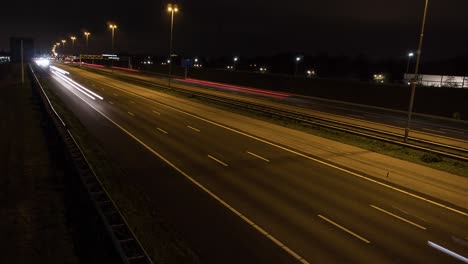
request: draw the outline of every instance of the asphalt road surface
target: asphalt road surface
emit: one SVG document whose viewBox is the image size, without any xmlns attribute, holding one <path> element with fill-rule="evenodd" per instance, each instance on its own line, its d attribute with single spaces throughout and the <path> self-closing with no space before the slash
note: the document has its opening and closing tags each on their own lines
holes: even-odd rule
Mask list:
<svg viewBox="0 0 468 264">
<path fill-rule="evenodd" d="M 202 258 L 209 263 L 283 263 L 299 261 L 314 263 L 462 263 L 468 256 L 468 224 L 466 211 L 449 205 L 435 205 L 430 197 L 415 196 L 378 183 L 364 175 L 354 175 L 287 148 L 244 134 L 197 117 L 195 113 L 186 113 L 169 104 L 150 100 L 118 88 L 126 83 L 84 71 L 66 76 L 74 79 L 86 78 L 91 85 L 85 86 L 103 99 L 63 79 L 60 73 L 50 73 L 55 85 L 53 89 L 69 108 L 121 165 L 134 183 L 154 196 L 154 200 L 161 201 L 162 210 L 188 238 Z M 157 175 L 161 158 L 168 162 L 179 172 L 172 175 Z M 458 253 L 458 257 L 443 249 Z"/>
</svg>

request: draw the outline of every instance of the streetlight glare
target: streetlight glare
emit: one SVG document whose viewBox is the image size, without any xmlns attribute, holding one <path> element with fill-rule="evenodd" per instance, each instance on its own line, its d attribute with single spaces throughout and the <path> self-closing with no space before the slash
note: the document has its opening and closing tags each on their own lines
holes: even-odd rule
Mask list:
<svg viewBox="0 0 468 264">
<path fill-rule="evenodd" d="M 412 53 L 411 51 L 408 55 L 409 57 L 413 57 L 414 55 L 413 51 Z"/>
<path fill-rule="evenodd" d="M 76 37 L 72 36 L 69 38 L 72 40 L 76 40 Z"/>
<path fill-rule="evenodd" d="M 112 24 L 108 26 L 110 27 L 108 28 L 112 29 L 116 29 L 117 27 L 117 25 Z"/>
<path fill-rule="evenodd" d="M 170 4 L 169 3 L 167 8 L 168 12 L 178 12 L 179 10 L 177 5 Z"/>
</svg>

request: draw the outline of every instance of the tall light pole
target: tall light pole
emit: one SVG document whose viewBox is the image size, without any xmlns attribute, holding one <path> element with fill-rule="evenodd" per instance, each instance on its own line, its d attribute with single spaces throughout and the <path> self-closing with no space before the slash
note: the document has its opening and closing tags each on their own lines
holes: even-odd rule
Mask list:
<svg viewBox="0 0 468 264">
<path fill-rule="evenodd" d="M 89 52 L 89 36 L 92 34 L 89 32 L 84 32 L 85 38 L 86 38 L 86 42 L 87 52 Z"/>
<path fill-rule="evenodd" d="M 109 27 L 111 29 L 112 33 L 112 45 L 111 50 L 113 54 L 114 51 L 114 31 L 117 27 L 118 26 L 114 24 L 110 24 Z"/>
<path fill-rule="evenodd" d="M 65 54 L 65 46 L 66 40 L 61 40 L 63 49 L 63 54 Z"/>
<path fill-rule="evenodd" d="M 302 58 L 300 57 L 302 56 L 297 56 L 295 59 L 295 68 L 294 75 L 297 75 L 298 67 L 298 65 Z"/>
<path fill-rule="evenodd" d="M 408 54 L 408 59 L 406 71 L 405 73 L 409 73 L 409 69 L 411 58 L 415 55 L 413 54 L 415 53 L 411 52 L 409 53 Z"/>
<path fill-rule="evenodd" d="M 76 38 L 75 36 L 71 36 L 70 38 L 72 41 L 72 48 L 74 51 L 74 45 Z"/>
<path fill-rule="evenodd" d="M 418 48 L 417 52 L 417 56 L 415 70 L 414 78 L 412 82 L 411 89 L 411 95 L 409 105 L 408 116 L 407 125 L 405 129 L 404 141 L 407 143 L 408 141 L 409 134 L 411 122 L 412 114 L 414 103 L 415 91 L 416 87 L 419 77 L 418 77 L 421 54 L 423 42 L 424 33 L 428 8 L 429 0 L 425 0 L 425 4 L 422 23 L 421 31 Z"/>
<path fill-rule="evenodd" d="M 235 56 L 233 59 L 233 65 L 234 71 L 236 69 L 236 65 L 239 59 L 239 57 Z"/>
<path fill-rule="evenodd" d="M 169 75 L 172 75 L 172 66 L 173 40 L 173 36 L 174 18 L 174 13 L 177 13 L 179 10 L 177 5 L 175 4 L 168 4 L 167 9 L 171 14 L 171 18 L 170 37 L 170 44 L 169 63 Z"/>
</svg>

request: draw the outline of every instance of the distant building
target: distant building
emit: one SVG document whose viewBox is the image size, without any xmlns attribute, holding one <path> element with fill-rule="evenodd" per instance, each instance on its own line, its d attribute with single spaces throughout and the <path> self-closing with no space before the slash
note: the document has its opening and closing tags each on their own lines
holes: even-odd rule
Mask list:
<svg viewBox="0 0 468 264">
<path fill-rule="evenodd" d="M 23 58 L 25 62 L 31 61 L 33 58 L 35 54 L 34 49 L 34 42 L 32 38 L 23 38 L 11 37 L 10 40 L 10 58 L 13 63 L 21 62 L 21 43 L 22 41 L 23 49 Z"/>
<path fill-rule="evenodd" d="M 462 88 L 468 88 L 468 76 L 453 76 L 435 75 L 419 74 L 418 77 L 418 83 L 424 86 L 439 87 Z M 414 78 L 414 74 L 404 74 L 404 82 L 409 84 Z"/>
</svg>

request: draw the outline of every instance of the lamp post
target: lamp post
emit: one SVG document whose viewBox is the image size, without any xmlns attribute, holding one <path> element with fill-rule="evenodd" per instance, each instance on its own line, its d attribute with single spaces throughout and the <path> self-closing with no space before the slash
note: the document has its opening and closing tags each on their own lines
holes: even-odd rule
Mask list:
<svg viewBox="0 0 468 264">
<path fill-rule="evenodd" d="M 294 75 L 297 75 L 298 67 L 298 65 L 302 58 L 299 56 L 298 55 L 295 59 L 295 68 Z"/>
<path fill-rule="evenodd" d="M 415 53 L 412 52 L 408 53 L 408 59 L 406 71 L 405 73 L 409 73 L 409 69 L 410 63 L 411 58 L 415 55 L 413 54 Z"/>
<path fill-rule="evenodd" d="M 415 70 L 414 78 L 412 82 L 411 89 L 411 94 L 410 98 L 408 114 L 407 125 L 405 129 L 404 141 L 407 143 L 408 141 L 409 134 L 411 122 L 412 114 L 414 103 L 415 91 L 418 79 L 419 65 L 420 64 L 421 52 L 423 43 L 423 39 L 426 21 L 429 0 L 425 0 L 425 4 L 422 23 L 421 31 L 418 48 L 417 52 L 417 56 Z"/>
<path fill-rule="evenodd" d="M 64 50 L 65 48 L 65 46 L 66 40 L 61 40 L 63 48 Z"/>
<path fill-rule="evenodd" d="M 167 9 L 171 14 L 171 18 L 170 37 L 170 43 L 169 62 L 169 75 L 172 75 L 172 62 L 173 44 L 173 36 L 174 18 L 174 13 L 177 13 L 179 10 L 177 5 L 175 4 L 168 4 Z"/>
<path fill-rule="evenodd" d="M 74 51 L 74 45 L 76 38 L 75 36 L 71 36 L 70 38 L 72 41 L 72 48 Z"/>
<path fill-rule="evenodd" d="M 114 50 L 114 32 L 116 28 L 117 30 L 117 25 L 113 24 L 110 24 L 109 27 L 111 29 L 112 33 L 112 42 L 111 51 L 113 54 Z"/>
<path fill-rule="evenodd" d="M 233 58 L 233 69 L 235 70 L 236 69 L 236 65 L 239 59 L 240 58 L 236 56 L 236 57 Z"/>
<path fill-rule="evenodd" d="M 89 32 L 84 32 L 84 33 L 86 40 L 86 44 L 87 50 L 89 53 L 89 36 L 92 34 Z"/>
</svg>

